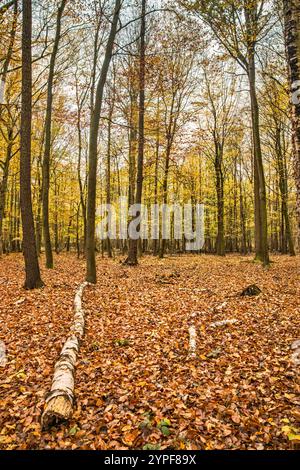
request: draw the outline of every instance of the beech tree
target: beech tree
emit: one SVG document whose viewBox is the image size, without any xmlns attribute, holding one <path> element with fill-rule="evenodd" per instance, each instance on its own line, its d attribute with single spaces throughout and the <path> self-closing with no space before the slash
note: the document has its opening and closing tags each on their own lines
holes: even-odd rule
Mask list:
<svg viewBox="0 0 300 470">
<path fill-rule="evenodd" d="M 265 265 L 269 265 L 268 238 L 268 231 L 265 178 L 260 131 L 260 119 L 256 79 L 256 53 L 257 45 L 264 34 L 269 23 L 269 14 L 265 10 L 265 1 L 231 0 L 227 2 L 215 1 L 179 2 L 200 16 L 211 29 L 220 43 L 226 50 L 238 63 L 246 73 L 248 78 L 251 107 L 252 128 L 253 138 L 254 172 L 255 218 L 256 259 L 260 261 Z"/>
<path fill-rule="evenodd" d="M 45 145 L 43 163 L 42 201 L 43 203 L 43 230 L 46 259 L 46 267 L 51 269 L 53 266 L 53 260 L 49 222 L 49 198 L 50 176 L 50 165 L 51 143 L 52 112 L 53 100 L 53 86 L 55 70 L 55 66 L 61 35 L 61 25 L 62 17 L 67 1 L 68 0 L 62 0 L 57 12 L 56 26 L 56 30 L 54 42 L 50 60 L 48 81 L 47 88 L 47 104 L 45 122 Z"/>
<path fill-rule="evenodd" d="M 146 0 L 142 0 L 141 20 L 140 37 L 140 52 L 139 75 L 139 110 L 138 133 L 138 148 L 137 169 L 136 190 L 134 203 L 138 205 L 142 204 L 142 198 L 144 174 L 144 131 L 145 109 L 145 57 L 146 47 L 145 43 L 146 25 Z M 129 248 L 128 257 L 125 263 L 133 266 L 138 264 L 138 240 L 130 238 L 129 241 Z"/>
<path fill-rule="evenodd" d="M 90 129 L 89 152 L 88 194 L 87 205 L 87 235 L 86 248 L 87 268 L 86 281 L 92 283 L 96 283 L 96 270 L 95 247 L 95 227 L 96 205 L 97 168 L 97 150 L 99 127 L 102 105 L 104 89 L 111 60 L 113 52 L 114 43 L 117 32 L 118 23 L 122 1 L 116 0 L 110 32 L 106 47 L 104 60 L 97 86 L 94 106 L 92 110 Z"/>
<path fill-rule="evenodd" d="M 49 239 L 53 241 L 53 254 L 67 251 L 87 254 L 87 218 L 92 232 L 93 219 L 87 215 L 87 205 L 93 214 L 91 194 L 95 187 L 95 208 L 100 202 L 115 205 L 120 196 L 127 198 L 129 206 L 139 201 L 151 212 L 151 205 L 192 203 L 194 219 L 196 203 L 204 202 L 206 216 L 204 252 L 221 254 L 238 251 L 246 254 L 253 251 L 256 235 L 261 241 L 261 222 L 258 218 L 264 191 L 257 192 L 262 180 L 261 165 L 265 179 L 265 202 L 268 218 L 268 244 L 272 252 L 297 252 L 295 199 L 296 193 L 292 176 L 292 143 L 284 49 L 285 44 L 281 22 L 283 10 L 271 16 L 275 1 L 257 2 L 257 16 L 252 9 L 254 2 L 231 0 L 227 2 L 179 2 L 186 7 L 177 12 L 153 9 L 147 1 L 145 8 L 145 56 L 144 87 L 141 80 L 142 0 L 133 4 L 123 1 L 113 44 L 113 71 L 110 63 L 104 83 L 104 59 L 115 2 L 94 0 L 67 2 L 59 20 L 59 9 L 66 2 L 44 0 L 34 4 L 34 27 L 32 45 L 33 78 L 32 83 L 33 108 L 32 139 L 32 207 L 35 223 L 38 252 L 44 262 L 43 252 L 50 252 L 42 236 L 43 213 L 47 213 Z M 10 6 L 0 12 L 0 78 L 6 82 L 4 103 L 0 107 L 0 240 L 3 253 L 19 251 L 22 245 L 21 219 L 19 197 L 20 72 L 20 16 L 17 2 L 2 2 Z M 121 254 L 135 265 L 139 256 L 149 253 L 162 256 L 187 250 L 185 240 L 162 240 L 162 230 L 156 230 L 159 237 L 133 241 L 120 237 L 99 241 L 96 235 L 89 246 L 89 257 L 94 258 L 100 249 L 103 257 Z M 255 68 L 255 87 L 248 101 L 249 77 L 253 56 Z M 99 110 L 97 92 L 100 78 L 101 103 L 97 136 L 95 141 L 95 116 Z M 225 87 L 238 75 L 238 86 L 228 94 Z M 201 65 L 206 58 L 211 71 L 205 80 Z M 214 69 L 219 63 L 225 70 L 224 84 Z M 228 108 L 229 94 L 238 105 L 232 114 Z M 259 130 L 260 147 L 255 145 L 254 129 Z M 42 210 L 46 199 L 48 210 Z M 144 88 L 144 107 L 141 99 Z M 218 114 L 214 120 L 214 106 Z M 232 56 L 241 68 L 235 66 Z M 118 211 L 117 225 L 121 219 Z M 171 215 L 171 229 L 174 221 Z"/>
<path fill-rule="evenodd" d="M 300 5 L 298 0 L 283 0 L 285 27 L 285 37 L 287 58 L 288 62 L 290 90 L 291 94 L 292 114 L 293 144 L 294 156 L 295 176 L 297 191 L 297 203 L 298 225 L 298 235 L 300 241 L 300 157 Z"/>
<path fill-rule="evenodd" d="M 43 283 L 41 279 L 37 251 L 36 247 L 34 223 L 32 207 L 31 184 L 31 140 L 32 118 L 32 53 L 31 49 L 32 45 L 32 4 L 31 0 L 23 0 L 22 55 L 22 95 L 21 118 L 20 179 L 20 201 L 22 218 L 23 236 L 23 250 L 25 262 L 25 270 L 26 274 L 25 285 L 25 289 L 31 289 L 43 287 Z"/>
</svg>

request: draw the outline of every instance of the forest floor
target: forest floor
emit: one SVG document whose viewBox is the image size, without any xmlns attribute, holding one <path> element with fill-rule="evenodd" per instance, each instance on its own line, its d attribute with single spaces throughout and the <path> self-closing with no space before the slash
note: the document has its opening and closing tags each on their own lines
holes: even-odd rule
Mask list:
<svg viewBox="0 0 300 470">
<path fill-rule="evenodd" d="M 167 257 L 164 261 L 145 256 L 137 268 L 124 267 L 119 260 L 98 259 L 98 283 L 96 287 L 87 287 L 83 300 L 87 323 L 76 372 L 76 406 L 71 422 L 42 432 L 40 422 L 45 395 L 50 389 L 54 366 L 72 323 L 74 293 L 84 278 L 84 261 L 68 255 L 58 255 L 54 271 L 42 270 L 46 288 L 26 293 L 22 287 L 24 274 L 22 256 L 16 255 L 0 258 L 0 339 L 6 344 L 8 364 L 0 369 L 0 448 L 5 449 L 244 449 L 289 449 L 290 445 L 286 435 L 290 428 L 299 426 L 299 385 L 296 368 L 291 362 L 291 343 L 299 338 L 300 305 L 299 257 L 273 256 L 273 263 L 268 271 L 253 262 L 251 257 L 227 256 L 224 260 L 211 256 Z M 189 317 L 194 313 L 198 337 L 196 359 L 189 358 Z M 241 297 L 238 293 L 254 282 L 263 292 L 258 297 Z M 239 323 L 213 328 L 210 323 L 226 319 L 237 319 Z"/>
</svg>

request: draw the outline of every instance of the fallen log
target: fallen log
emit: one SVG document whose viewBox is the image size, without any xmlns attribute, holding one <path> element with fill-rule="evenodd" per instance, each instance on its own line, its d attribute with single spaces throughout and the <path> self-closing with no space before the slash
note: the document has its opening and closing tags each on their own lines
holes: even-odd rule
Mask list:
<svg viewBox="0 0 300 470">
<path fill-rule="evenodd" d="M 197 334 L 195 324 L 195 317 L 197 316 L 197 312 L 195 312 L 190 315 L 189 322 L 189 351 L 188 358 L 192 359 L 196 358 L 197 338 Z"/>
<path fill-rule="evenodd" d="M 189 357 L 191 358 L 195 358 L 196 356 L 196 339 L 197 337 L 196 333 L 196 329 L 194 325 L 191 325 L 189 328 Z"/>
<path fill-rule="evenodd" d="M 7 365 L 6 348 L 4 342 L 0 341 L 0 367 L 5 367 Z"/>
<path fill-rule="evenodd" d="M 70 331 L 70 335 L 64 345 L 58 360 L 55 366 L 51 389 L 45 400 L 45 408 L 41 420 L 42 427 L 47 428 L 52 425 L 70 419 L 72 413 L 74 402 L 75 370 L 76 362 L 80 347 L 80 342 L 84 334 L 85 318 L 85 313 L 82 307 L 82 297 L 84 290 L 88 285 L 86 281 L 79 288 L 76 293 L 74 301 L 74 321 Z"/>
<path fill-rule="evenodd" d="M 300 340 L 295 340 L 291 346 L 292 351 L 293 349 L 293 353 L 291 357 L 292 362 L 295 366 L 299 366 L 300 364 Z"/>
<path fill-rule="evenodd" d="M 238 323 L 238 320 L 236 319 L 228 319 L 224 320 L 216 322 L 210 324 L 210 326 L 214 328 L 219 327 L 230 325 L 232 325 Z"/>
</svg>

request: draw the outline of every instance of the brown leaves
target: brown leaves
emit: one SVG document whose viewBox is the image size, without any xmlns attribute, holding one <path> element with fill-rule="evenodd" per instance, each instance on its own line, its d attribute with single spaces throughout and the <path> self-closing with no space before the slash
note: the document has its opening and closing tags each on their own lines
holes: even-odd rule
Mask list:
<svg viewBox="0 0 300 470">
<path fill-rule="evenodd" d="M 243 263 L 239 257 L 228 256 L 224 261 L 210 256 L 187 256 L 163 260 L 145 257 L 136 269 L 125 268 L 116 261 L 98 259 L 99 284 L 85 295 L 84 303 L 87 313 L 87 326 L 76 371 L 76 408 L 71 422 L 42 434 L 39 423 L 44 394 L 49 387 L 56 358 L 72 321 L 72 307 L 75 285 L 82 280 L 84 267 L 81 261 L 65 256 L 59 257 L 56 271 L 42 274 L 47 280 L 47 287 L 39 292 L 25 294 L 21 287 L 23 281 L 22 258 L 13 256 L 0 261 L 5 284 L 0 283 L 1 295 L 0 316 L 1 322 L 0 337 L 7 345 L 8 363 L 5 369 L 0 371 L 0 448 L 85 449 L 256 449 L 287 449 L 291 445 L 282 430 L 283 425 L 299 429 L 297 375 L 290 362 L 290 344 L 298 338 L 299 310 L 295 292 L 299 291 L 297 262 L 288 257 L 277 257 L 268 272 L 254 263 Z M 194 319 L 198 337 L 197 356 L 193 362 L 188 361 L 188 319 L 193 312 L 198 312 Z M 259 284 L 263 293 L 257 297 L 242 297 L 237 295 L 246 285 Z M 238 323 L 212 328 L 210 324 L 233 318 L 239 319 Z"/>
</svg>

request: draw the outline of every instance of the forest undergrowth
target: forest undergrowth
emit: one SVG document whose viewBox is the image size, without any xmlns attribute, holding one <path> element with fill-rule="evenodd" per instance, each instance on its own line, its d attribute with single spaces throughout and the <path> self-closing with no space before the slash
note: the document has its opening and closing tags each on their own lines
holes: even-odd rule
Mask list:
<svg viewBox="0 0 300 470">
<path fill-rule="evenodd" d="M 76 402 L 71 422 L 43 431 L 40 425 L 45 395 L 50 389 L 54 366 L 72 323 L 74 294 L 84 275 L 84 262 L 71 255 L 56 256 L 54 270 L 43 270 L 42 275 L 46 285 L 42 290 L 25 291 L 22 286 L 24 281 L 23 262 L 21 254 L 0 258 L 0 340 L 6 345 L 7 365 L 0 368 L 0 449 L 237 449 L 290 449 L 289 436 L 299 428 L 299 373 L 291 360 L 291 344 L 299 338 L 299 257 L 275 256 L 269 270 L 251 261 L 252 257 L 228 256 L 224 258 L 188 255 L 160 260 L 145 256 L 136 268 L 125 267 L 119 258 L 113 260 L 98 258 L 98 284 L 85 290 L 83 302 L 86 313 L 86 330 L 77 365 L 75 390 Z M 189 358 L 189 322 L 192 315 L 196 326 L 197 339 L 196 358 Z M 262 291 L 259 296 L 243 297 L 239 294 L 250 284 L 256 284 Z M 214 327 L 212 323 L 225 320 L 238 321 Z"/>
</svg>

